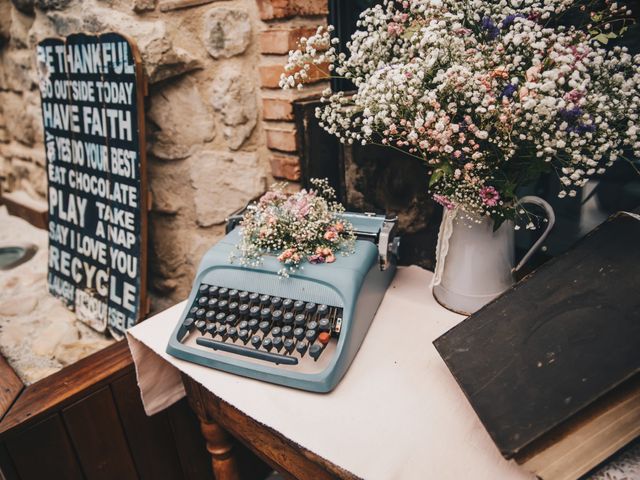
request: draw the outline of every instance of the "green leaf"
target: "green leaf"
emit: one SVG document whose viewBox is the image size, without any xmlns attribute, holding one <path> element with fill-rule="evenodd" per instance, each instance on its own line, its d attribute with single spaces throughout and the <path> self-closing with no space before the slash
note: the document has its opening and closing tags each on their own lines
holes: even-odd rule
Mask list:
<svg viewBox="0 0 640 480">
<path fill-rule="evenodd" d="M 436 169 L 431 176 L 430 180 L 429 181 L 429 188 L 430 188 L 438 182 L 444 175 L 444 171 L 441 169 Z"/>
<path fill-rule="evenodd" d="M 617 33 L 611 32 L 607 34 L 607 37 L 610 39 L 614 39 L 618 37 Z"/>
<path fill-rule="evenodd" d="M 607 34 L 602 33 L 598 35 L 593 39 L 605 45 L 608 44 L 609 39 L 607 35 Z"/>
</svg>

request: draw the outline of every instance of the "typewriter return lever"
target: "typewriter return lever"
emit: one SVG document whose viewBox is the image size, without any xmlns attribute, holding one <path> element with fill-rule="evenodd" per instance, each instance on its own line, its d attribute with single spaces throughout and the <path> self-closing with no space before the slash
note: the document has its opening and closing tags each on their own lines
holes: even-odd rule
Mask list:
<svg viewBox="0 0 640 480">
<path fill-rule="evenodd" d="M 390 264 L 390 256 L 394 255 L 397 259 L 400 239 L 397 235 L 397 216 L 394 216 L 386 218 L 379 233 L 378 243 L 379 259 L 379 266 L 382 271 L 386 270 Z"/>
</svg>

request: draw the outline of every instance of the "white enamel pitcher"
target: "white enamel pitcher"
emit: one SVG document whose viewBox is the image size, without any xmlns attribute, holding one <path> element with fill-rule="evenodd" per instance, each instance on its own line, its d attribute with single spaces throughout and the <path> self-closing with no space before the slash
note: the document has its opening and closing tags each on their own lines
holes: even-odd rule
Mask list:
<svg viewBox="0 0 640 480">
<path fill-rule="evenodd" d="M 540 247 L 550 232 L 555 222 L 555 215 L 551 206 L 543 199 L 533 196 L 526 196 L 519 200 L 519 204 L 533 204 L 544 208 L 548 220 L 545 230 L 519 263 L 515 266 L 515 254 L 514 223 L 506 220 L 497 231 L 493 231 L 493 220 L 489 217 L 472 217 L 463 211 L 445 209 L 440 229 L 436 254 L 436 267 L 433 280 L 433 294 L 437 301 L 446 308 L 459 313 L 470 315 L 511 287 L 515 282 L 513 274 L 521 268 Z"/>
</svg>

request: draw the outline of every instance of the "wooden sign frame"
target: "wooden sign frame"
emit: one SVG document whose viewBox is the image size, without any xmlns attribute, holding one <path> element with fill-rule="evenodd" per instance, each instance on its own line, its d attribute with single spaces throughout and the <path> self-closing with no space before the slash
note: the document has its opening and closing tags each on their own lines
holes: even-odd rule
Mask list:
<svg viewBox="0 0 640 480">
<path fill-rule="evenodd" d="M 108 32 L 98 35 L 76 34 L 63 38 L 47 38 L 38 44 L 37 49 L 47 165 L 49 212 L 49 261 L 48 282 L 49 292 L 58 297 L 83 321 L 98 331 L 108 331 L 117 339 L 122 338 L 126 329 L 148 314 L 147 277 L 148 213 L 150 202 L 147 182 L 144 101 L 148 89 L 140 53 L 133 39 L 119 33 Z"/>
</svg>

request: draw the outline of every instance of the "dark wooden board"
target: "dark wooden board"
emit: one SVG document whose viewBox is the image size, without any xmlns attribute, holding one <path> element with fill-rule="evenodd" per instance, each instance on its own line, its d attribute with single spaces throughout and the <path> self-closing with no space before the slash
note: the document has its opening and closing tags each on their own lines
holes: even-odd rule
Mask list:
<svg viewBox="0 0 640 480">
<path fill-rule="evenodd" d="M 108 480 L 116 479 L 123 480 L 139 478 L 128 447 L 109 387 L 105 387 L 85 399 L 63 410 L 62 417 L 83 470 L 88 479 L 97 480 L 101 479 Z"/>
<path fill-rule="evenodd" d="M 68 405 L 82 397 L 95 391 L 114 379 L 133 370 L 133 362 L 126 341 L 123 340 L 89 356 L 25 388 L 12 407 L 0 423 L 0 440 L 8 432 L 22 429 L 39 420 L 52 411 Z"/>
<path fill-rule="evenodd" d="M 435 345 L 503 455 L 509 458 L 635 374 L 640 370 L 640 220 L 627 215 L 618 215 L 601 225 L 566 253 L 552 260 L 524 279 L 511 290 L 436 340 Z"/>
<path fill-rule="evenodd" d="M 49 479 L 82 480 L 84 476 L 66 432 L 62 421 L 58 414 L 54 414 L 32 426 L 22 434 L 9 437 L 6 441 L 6 446 L 16 470 L 20 472 L 20 479 L 25 480 L 38 480 Z"/>
<path fill-rule="evenodd" d="M 145 415 L 134 371 L 118 379 L 111 384 L 114 398 L 131 453 L 141 480 L 153 480 L 162 478 L 164 480 L 178 480 L 184 478 L 182 472 L 166 410 L 150 417 Z"/>
<path fill-rule="evenodd" d="M 13 369 L 4 358 L 1 354 L 0 357 L 0 420 L 3 418 L 23 388 L 23 384 L 22 382 Z"/>
<path fill-rule="evenodd" d="M 19 480 L 18 474 L 15 469 L 15 466 L 8 452 L 4 443 L 0 443 L 0 479 L 7 480 Z"/>
</svg>

